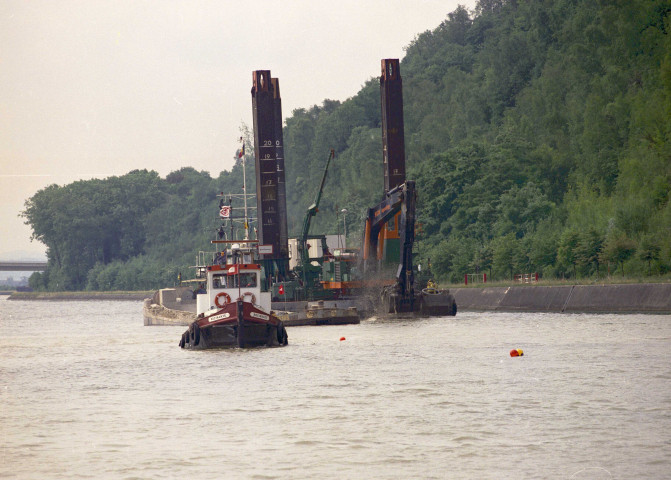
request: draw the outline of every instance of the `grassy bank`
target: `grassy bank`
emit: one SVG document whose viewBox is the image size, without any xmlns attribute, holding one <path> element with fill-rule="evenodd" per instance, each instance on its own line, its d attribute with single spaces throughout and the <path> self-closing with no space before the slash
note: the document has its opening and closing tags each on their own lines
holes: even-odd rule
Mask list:
<svg viewBox="0 0 671 480">
<path fill-rule="evenodd" d="M 105 291 L 53 292 L 15 292 L 10 295 L 10 300 L 141 300 L 152 296 L 155 291 L 151 290 L 149 291 Z"/>
</svg>

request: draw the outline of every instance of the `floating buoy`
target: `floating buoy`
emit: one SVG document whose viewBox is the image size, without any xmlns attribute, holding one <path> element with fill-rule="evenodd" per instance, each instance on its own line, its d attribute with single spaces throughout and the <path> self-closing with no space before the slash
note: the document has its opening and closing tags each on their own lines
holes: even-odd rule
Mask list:
<svg viewBox="0 0 671 480">
<path fill-rule="evenodd" d="M 521 349 L 514 349 L 510 351 L 510 356 L 513 357 L 523 356 L 524 354 L 523 350 Z"/>
<path fill-rule="evenodd" d="M 340 337 L 340 341 L 345 341 L 346 339 L 344 336 L 342 337 Z"/>
</svg>

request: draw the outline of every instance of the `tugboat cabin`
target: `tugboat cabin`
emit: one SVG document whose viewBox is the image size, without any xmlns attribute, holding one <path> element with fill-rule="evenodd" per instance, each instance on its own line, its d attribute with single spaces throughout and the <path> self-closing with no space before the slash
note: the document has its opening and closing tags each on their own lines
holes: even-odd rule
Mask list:
<svg viewBox="0 0 671 480">
<path fill-rule="evenodd" d="M 206 277 L 207 293 L 197 294 L 197 313 L 206 315 L 222 308 L 227 304 L 240 300 L 251 303 L 269 312 L 271 308 L 271 295 L 267 289 L 262 289 L 261 273 L 261 266 L 254 263 L 253 247 L 242 246 L 234 243 L 229 250 L 217 256 L 216 264 L 206 267 Z"/>
</svg>

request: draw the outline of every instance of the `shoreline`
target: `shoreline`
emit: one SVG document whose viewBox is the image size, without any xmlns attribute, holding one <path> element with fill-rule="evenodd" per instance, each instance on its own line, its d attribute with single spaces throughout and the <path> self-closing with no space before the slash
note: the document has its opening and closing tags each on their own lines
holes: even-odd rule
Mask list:
<svg viewBox="0 0 671 480">
<path fill-rule="evenodd" d="M 136 300 L 141 301 L 152 296 L 155 291 L 123 292 L 108 291 L 104 292 L 12 292 L 7 300 L 51 301 L 55 301 L 70 300 L 74 301 L 89 300 Z"/>
<path fill-rule="evenodd" d="M 544 312 L 575 313 L 646 313 L 671 314 L 671 283 L 630 283 L 626 284 L 577 285 L 532 285 L 451 287 L 450 291 L 454 296 L 460 311 Z M 155 291 L 119 292 L 110 291 L 106 292 L 13 292 L 7 300 L 46 301 L 58 301 L 123 300 L 143 301 L 154 296 Z"/>
</svg>

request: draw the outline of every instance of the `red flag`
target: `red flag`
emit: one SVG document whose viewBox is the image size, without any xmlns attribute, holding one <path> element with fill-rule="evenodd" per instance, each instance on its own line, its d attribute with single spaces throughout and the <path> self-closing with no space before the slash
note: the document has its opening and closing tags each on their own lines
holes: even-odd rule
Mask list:
<svg viewBox="0 0 671 480">
<path fill-rule="evenodd" d="M 220 217 L 223 218 L 228 218 L 230 217 L 231 207 L 227 205 L 225 205 L 221 207 L 220 212 Z"/>
<path fill-rule="evenodd" d="M 282 284 L 279 287 L 278 292 L 280 295 L 284 295 L 284 288 Z"/>
</svg>

